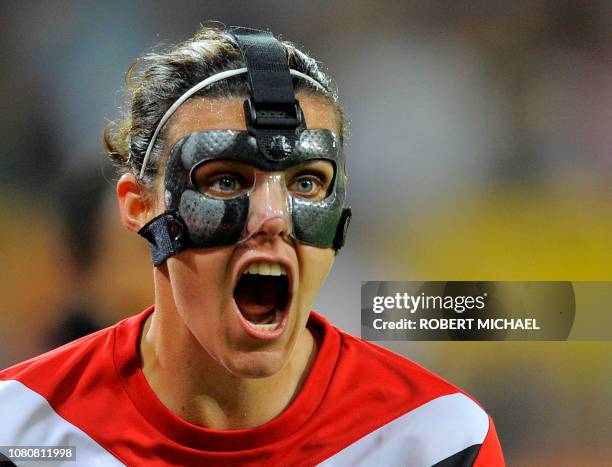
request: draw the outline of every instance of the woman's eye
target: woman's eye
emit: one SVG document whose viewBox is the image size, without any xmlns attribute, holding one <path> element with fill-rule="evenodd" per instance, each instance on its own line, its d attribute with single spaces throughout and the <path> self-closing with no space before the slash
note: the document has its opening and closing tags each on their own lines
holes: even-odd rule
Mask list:
<svg viewBox="0 0 612 467">
<path fill-rule="evenodd" d="M 213 196 L 220 196 L 224 197 L 229 196 L 234 196 L 241 193 L 243 190 L 243 185 L 238 177 L 232 174 L 224 174 L 213 178 L 208 183 L 205 192 Z"/>
<path fill-rule="evenodd" d="M 291 191 L 303 197 L 312 198 L 321 198 L 325 195 L 321 181 L 317 177 L 313 176 L 303 176 L 293 181 L 289 187 L 290 191 Z"/>
<path fill-rule="evenodd" d="M 219 191 L 230 192 L 236 190 L 239 184 L 235 177 L 229 176 L 223 176 L 212 183 L 211 187 L 218 189 Z"/>
<path fill-rule="evenodd" d="M 241 195 L 247 191 L 253 186 L 255 173 L 252 166 L 234 161 L 215 159 L 196 164 L 192 170 L 191 179 L 193 186 L 201 193 L 213 197 L 224 199 L 234 198 Z"/>
</svg>

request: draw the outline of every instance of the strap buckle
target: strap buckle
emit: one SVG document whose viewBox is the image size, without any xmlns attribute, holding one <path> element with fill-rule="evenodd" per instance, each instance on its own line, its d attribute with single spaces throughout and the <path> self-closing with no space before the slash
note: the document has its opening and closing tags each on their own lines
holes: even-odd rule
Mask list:
<svg viewBox="0 0 612 467">
<path fill-rule="evenodd" d="M 244 102 L 244 109 L 248 131 L 252 133 L 257 129 L 267 128 L 271 129 L 275 128 L 292 129 L 297 129 L 303 127 L 304 123 L 304 116 L 299 101 L 296 100 L 293 106 L 284 108 L 278 107 L 268 109 L 262 108 L 257 109 L 249 97 Z"/>
</svg>

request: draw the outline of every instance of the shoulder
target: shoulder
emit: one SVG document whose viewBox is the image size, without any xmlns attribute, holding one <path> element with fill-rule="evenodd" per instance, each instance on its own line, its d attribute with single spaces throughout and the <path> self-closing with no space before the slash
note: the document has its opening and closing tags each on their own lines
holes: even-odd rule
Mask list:
<svg viewBox="0 0 612 467">
<path fill-rule="evenodd" d="M 345 428 L 353 432 L 349 444 L 327 460 L 323 465 L 348 465 L 357 460 L 365 457 L 369 462 L 384 465 L 431 465 L 444 461 L 441 465 L 478 465 L 475 460 L 490 437 L 496 438 L 489 443 L 499 445 L 491 418 L 476 400 L 464 391 L 410 360 L 377 345 L 346 333 L 326 323 L 330 332 L 337 333 L 340 340 L 340 351 L 329 395 L 344 399 L 350 407 L 347 418 L 355 417 Z M 503 465 L 503 459 L 497 462 L 488 465 Z"/>
<path fill-rule="evenodd" d="M 470 427 L 477 436 L 485 436 L 488 428 L 488 416 L 479 403 L 470 395 L 444 379 L 414 362 L 385 348 L 343 332 L 339 331 L 343 341 L 340 365 L 347 368 L 347 374 L 353 373 L 353 382 L 359 376 L 359 382 L 372 392 L 381 393 L 389 403 L 419 421 L 423 427 L 427 425 L 435 426 L 443 424 L 448 428 L 454 423 L 461 424 L 464 430 Z"/>
<path fill-rule="evenodd" d="M 98 370 L 111 360 L 112 348 L 112 341 L 115 329 L 120 324 L 98 331 L 45 353 L 0 371 L 0 382 L 16 381 L 37 392 L 49 394 L 62 385 L 66 386 L 75 385 L 83 375 L 94 370 Z"/>
<path fill-rule="evenodd" d="M 452 384 L 416 363 L 376 344 L 352 335 L 337 328 L 319 315 L 313 313 L 313 318 L 325 332 L 326 336 L 332 337 L 339 340 L 339 349 L 334 377 L 334 384 L 353 386 L 356 381 L 371 391 L 378 391 L 387 399 L 399 404 L 409 402 L 415 405 L 420 405 L 441 396 L 457 393 L 466 394 Z"/>
<path fill-rule="evenodd" d="M 4 424 L 0 432 L 0 445 L 53 445 L 78 446 L 78 457 L 99 460 L 102 465 L 117 465 L 117 459 L 100 446 L 81 426 L 79 421 L 99 410 L 110 410 L 113 392 L 117 392 L 117 380 L 113 357 L 113 348 L 116 329 L 130 320 L 126 320 L 115 325 L 84 337 L 36 357 L 0 371 L 0 414 Z"/>
</svg>

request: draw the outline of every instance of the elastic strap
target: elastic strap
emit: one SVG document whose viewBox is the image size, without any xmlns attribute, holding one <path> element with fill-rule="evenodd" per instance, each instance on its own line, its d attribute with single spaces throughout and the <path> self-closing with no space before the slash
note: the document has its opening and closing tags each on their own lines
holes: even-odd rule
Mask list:
<svg viewBox="0 0 612 467">
<path fill-rule="evenodd" d="M 139 234 L 148 240 L 154 266 L 158 266 L 172 256 L 190 247 L 191 243 L 186 226 L 183 221 L 179 213 L 175 210 L 171 210 L 165 212 L 151 220 L 138 231 Z"/>
<path fill-rule="evenodd" d="M 292 109 L 296 102 L 285 49 L 283 45 L 268 31 L 263 31 L 254 29 L 238 27 L 232 27 L 228 31 L 236 40 L 246 63 L 249 82 L 252 93 L 252 102 L 257 110 L 262 109 L 285 108 Z"/>
<path fill-rule="evenodd" d="M 270 32 L 232 26 L 228 32 L 234 37 L 241 51 L 246 64 L 251 97 L 244 102 L 245 121 L 249 132 L 255 137 L 260 152 L 270 161 L 279 161 L 289 156 L 295 148 L 298 132 L 306 126 L 300 105 L 295 96 L 285 48 Z"/>
</svg>

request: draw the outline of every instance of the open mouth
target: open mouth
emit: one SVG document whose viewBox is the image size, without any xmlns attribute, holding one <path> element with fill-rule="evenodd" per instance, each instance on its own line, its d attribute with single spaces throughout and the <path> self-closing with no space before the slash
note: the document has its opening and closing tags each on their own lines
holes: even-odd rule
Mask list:
<svg viewBox="0 0 612 467">
<path fill-rule="evenodd" d="M 274 331 L 282 324 L 289 300 L 289 279 L 285 267 L 278 263 L 251 263 L 241 276 L 234 291 L 234 298 L 239 311 L 250 328 L 259 331 Z"/>
</svg>

